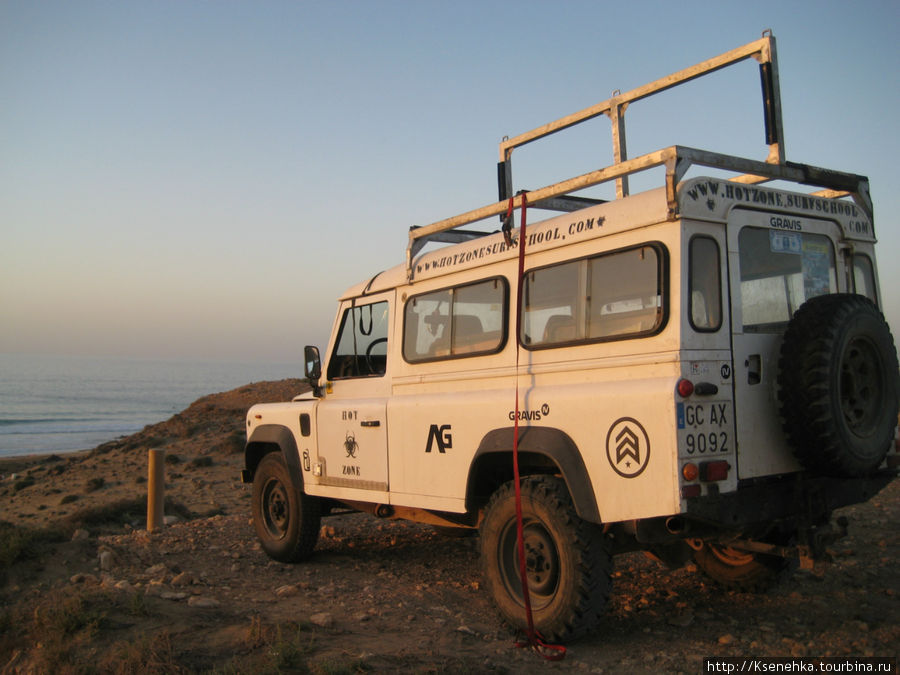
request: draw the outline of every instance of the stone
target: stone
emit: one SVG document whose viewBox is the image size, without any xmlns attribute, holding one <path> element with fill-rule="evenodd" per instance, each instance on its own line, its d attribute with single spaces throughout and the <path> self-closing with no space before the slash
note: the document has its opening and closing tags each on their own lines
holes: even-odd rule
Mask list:
<svg viewBox="0 0 900 675">
<path fill-rule="evenodd" d="M 165 573 L 167 569 L 164 563 L 158 563 L 153 565 L 145 570 L 145 574 L 152 576 L 156 576 Z"/>
<path fill-rule="evenodd" d="M 671 617 L 666 621 L 670 625 L 680 627 L 686 627 L 692 624 L 694 620 L 694 616 L 692 612 L 688 611 L 684 611 Z"/>
<path fill-rule="evenodd" d="M 112 568 L 112 564 L 113 560 L 112 552 L 108 550 L 104 550 L 99 553 L 99 565 L 101 570 L 108 571 Z"/>
<path fill-rule="evenodd" d="M 214 608 L 219 607 L 221 603 L 217 600 L 213 598 L 204 596 L 193 596 L 188 599 L 188 606 L 196 608 Z"/>
<path fill-rule="evenodd" d="M 186 586 L 190 585 L 194 583 L 194 578 L 192 574 L 187 571 L 183 571 L 175 576 L 170 582 L 172 586 Z"/>
<path fill-rule="evenodd" d="M 315 613 L 309 617 L 310 622 L 315 625 L 324 628 L 329 628 L 334 625 L 334 620 L 332 614 L 327 612 Z"/>
<path fill-rule="evenodd" d="M 275 595 L 280 598 L 285 597 L 289 597 L 297 595 L 299 592 L 298 586 L 290 585 L 285 585 L 278 587 L 275 591 Z"/>
<path fill-rule="evenodd" d="M 159 594 L 159 598 L 170 600 L 182 600 L 188 597 L 188 594 L 184 592 L 176 592 L 164 591 Z"/>
<path fill-rule="evenodd" d="M 84 541 L 89 539 L 90 535 L 88 531 L 83 529 L 76 529 L 72 536 L 71 541 Z"/>
</svg>

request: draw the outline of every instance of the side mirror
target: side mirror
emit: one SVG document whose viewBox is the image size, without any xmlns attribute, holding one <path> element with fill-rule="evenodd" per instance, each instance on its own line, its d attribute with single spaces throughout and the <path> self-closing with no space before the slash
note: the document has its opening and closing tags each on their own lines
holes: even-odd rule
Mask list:
<svg viewBox="0 0 900 675">
<path fill-rule="evenodd" d="M 322 393 L 318 383 L 321 376 L 321 361 L 318 348 L 314 346 L 306 346 L 304 349 L 305 375 L 312 387 L 314 396 L 321 397 Z"/>
</svg>

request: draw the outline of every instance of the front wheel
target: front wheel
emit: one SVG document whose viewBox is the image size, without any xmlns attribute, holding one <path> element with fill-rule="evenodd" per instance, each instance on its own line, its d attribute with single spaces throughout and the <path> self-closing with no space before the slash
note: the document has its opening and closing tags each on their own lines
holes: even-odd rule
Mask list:
<svg viewBox="0 0 900 675">
<path fill-rule="evenodd" d="M 564 481 L 548 476 L 535 476 L 522 479 L 521 496 L 527 579 L 535 629 L 547 639 L 562 641 L 587 633 L 597 626 L 610 589 L 611 555 L 600 528 L 578 517 Z M 523 629 L 527 626 L 517 547 L 515 484 L 509 481 L 495 493 L 488 504 L 481 528 L 481 561 L 485 582 L 503 618 L 512 626 Z"/>
<path fill-rule="evenodd" d="M 254 527 L 263 550 L 272 558 L 281 562 L 298 562 L 306 558 L 312 553 L 319 535 L 321 511 L 319 499 L 303 494 L 301 486 L 295 486 L 281 453 L 266 454 L 256 469 L 253 485 L 252 510 Z"/>
</svg>

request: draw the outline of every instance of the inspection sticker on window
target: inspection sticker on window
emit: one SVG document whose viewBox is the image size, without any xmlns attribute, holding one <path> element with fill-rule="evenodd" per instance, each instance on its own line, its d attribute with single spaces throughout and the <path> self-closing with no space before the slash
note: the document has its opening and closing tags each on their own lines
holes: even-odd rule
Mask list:
<svg viewBox="0 0 900 675">
<path fill-rule="evenodd" d="M 798 255 L 802 255 L 802 239 L 800 234 L 770 230 L 769 233 L 770 251 L 774 253 L 785 253 Z"/>
<path fill-rule="evenodd" d="M 728 401 L 705 401 L 696 403 L 680 402 L 676 404 L 679 457 L 697 458 L 728 453 L 733 450 L 732 431 L 732 403 Z"/>
</svg>

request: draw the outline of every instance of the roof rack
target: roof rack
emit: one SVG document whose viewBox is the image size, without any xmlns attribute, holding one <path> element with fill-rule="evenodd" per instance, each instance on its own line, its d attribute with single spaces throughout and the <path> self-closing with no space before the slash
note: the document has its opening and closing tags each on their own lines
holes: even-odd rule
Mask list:
<svg viewBox="0 0 900 675">
<path fill-rule="evenodd" d="M 669 217 L 674 218 L 677 211 L 676 188 L 690 167 L 697 165 L 738 173 L 729 180 L 750 184 L 781 180 L 822 188 L 812 195 L 828 198 L 852 197 L 871 219 L 873 210 L 867 177 L 785 161 L 779 82 L 774 35 L 768 29 L 760 39 L 625 93 L 614 92 L 613 97 L 587 108 L 500 143 L 500 160 L 498 166 L 499 202 L 421 227 L 410 228 L 407 252 L 407 275 L 412 278 L 413 259 L 428 242 L 460 243 L 493 233 L 456 229 L 462 226 L 507 213 L 510 198 L 513 194 L 512 153 L 514 149 L 601 115 L 609 116 L 612 126 L 614 164 L 524 194 L 529 206 L 560 211 L 573 211 L 602 201 L 573 196 L 569 193 L 614 180 L 616 184 L 616 200 L 629 195 L 628 176 L 658 166 L 665 166 L 665 183 Z M 624 113 L 629 104 L 750 58 L 758 60 L 762 88 L 767 156 L 765 162 L 675 145 L 631 159 L 627 159 Z M 522 195 L 515 195 L 514 206 L 521 207 Z"/>
</svg>

